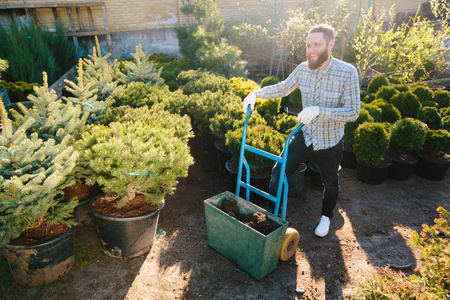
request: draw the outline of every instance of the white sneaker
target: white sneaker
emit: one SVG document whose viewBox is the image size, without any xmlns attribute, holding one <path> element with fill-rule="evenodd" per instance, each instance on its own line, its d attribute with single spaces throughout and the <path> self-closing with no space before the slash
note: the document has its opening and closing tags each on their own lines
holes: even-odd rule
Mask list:
<svg viewBox="0 0 450 300">
<path fill-rule="evenodd" d="M 329 217 L 322 215 L 321 219 L 319 224 L 315 230 L 315 235 L 321 237 L 325 237 L 328 233 L 329 231 L 330 221 Z"/>
</svg>

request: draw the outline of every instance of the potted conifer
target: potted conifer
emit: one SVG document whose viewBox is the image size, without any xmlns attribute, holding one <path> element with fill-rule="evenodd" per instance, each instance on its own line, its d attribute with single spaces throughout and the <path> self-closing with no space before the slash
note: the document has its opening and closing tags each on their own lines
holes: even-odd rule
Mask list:
<svg viewBox="0 0 450 300">
<path fill-rule="evenodd" d="M 381 123 L 366 122 L 358 126 L 355 133 L 354 140 L 354 147 L 357 163 L 357 178 L 364 183 L 375 185 L 383 183 L 387 173 L 388 169 L 392 162 L 387 156 L 389 147 L 389 135 L 386 130 L 384 125 Z"/>
<path fill-rule="evenodd" d="M 90 180 L 96 182 L 105 194 L 97 196 L 90 204 L 91 210 L 97 222 L 97 226 L 103 249 L 107 255 L 117 258 L 129 258 L 138 256 L 149 251 L 153 244 L 159 214 L 163 207 L 165 196 L 172 194 L 178 183 L 178 178 L 187 176 L 188 167 L 194 163 L 187 142 L 192 135 L 189 117 L 172 114 L 162 109 L 163 105 L 155 105 L 150 108 L 145 106 L 140 108 L 120 107 L 116 108 L 117 112 L 111 114 L 113 122 L 106 125 L 93 125 L 89 131 L 85 132 L 78 144 L 84 160 L 89 161 L 89 167 L 92 174 Z"/>
<path fill-rule="evenodd" d="M 73 227 L 76 223 L 74 213 L 77 201 L 73 200 L 66 202 L 62 200 L 63 189 L 74 182 L 67 178 L 75 166 L 79 153 L 69 144 L 71 137 L 67 134 L 59 143 L 51 138 L 45 141 L 39 138 L 37 132 L 26 134 L 35 121 L 31 118 L 18 127 L 14 127 L 8 118 L 6 109 L 0 100 L 0 109 L 3 128 L 0 139 L 0 209 L 0 243 L 11 269 L 13 277 L 20 284 L 30 286 L 38 286 L 55 280 L 67 273 L 73 264 L 74 259 L 73 254 L 74 232 Z"/>
<path fill-rule="evenodd" d="M 413 172 L 418 160 L 413 154 L 417 150 L 424 145 L 427 128 L 426 124 L 416 119 L 409 118 L 405 118 L 394 123 L 390 131 L 390 155 L 393 162 L 388 172 L 388 176 L 397 180 L 405 180 L 409 179 L 411 173 Z"/>
<path fill-rule="evenodd" d="M 431 180 L 442 180 L 445 176 L 450 165 L 450 133 L 444 129 L 433 130 L 429 129 L 426 133 L 423 149 L 420 149 L 416 152 L 419 158 L 416 170 L 417 174 L 422 177 Z"/>
</svg>

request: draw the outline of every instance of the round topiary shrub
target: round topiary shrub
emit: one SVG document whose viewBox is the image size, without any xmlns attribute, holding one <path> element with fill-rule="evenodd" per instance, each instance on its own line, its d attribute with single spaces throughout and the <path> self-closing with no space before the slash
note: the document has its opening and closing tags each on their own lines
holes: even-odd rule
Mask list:
<svg viewBox="0 0 450 300">
<path fill-rule="evenodd" d="M 361 101 L 368 104 L 372 102 L 374 99 L 375 101 L 375 94 L 371 94 L 367 93 Z"/>
<path fill-rule="evenodd" d="M 441 116 L 441 117 L 445 117 L 450 115 L 450 107 L 446 107 L 448 108 L 441 108 L 439 111 L 439 112 Z"/>
<path fill-rule="evenodd" d="M 381 109 L 382 111 L 382 122 L 385 122 L 394 123 L 402 117 L 400 112 L 396 107 L 389 103 L 388 103 L 382 99 L 377 99 L 373 101 L 372 100 L 371 104 Z"/>
<path fill-rule="evenodd" d="M 423 107 L 417 114 L 417 118 L 427 124 L 430 129 L 435 129 L 435 130 L 440 128 L 441 118 L 440 114 L 439 114 L 437 109 L 434 107 Z"/>
<path fill-rule="evenodd" d="M 393 86 L 381 86 L 378 90 L 375 95 L 375 98 L 378 99 L 380 98 L 385 100 L 385 101 L 389 103 L 392 101 L 390 101 L 393 96 L 399 93 L 399 91 Z"/>
<path fill-rule="evenodd" d="M 231 88 L 232 92 L 243 99 L 248 95 L 251 91 L 259 89 L 259 87 L 257 83 L 249 79 L 246 79 L 242 77 L 234 77 L 230 79 L 229 80 L 231 84 Z"/>
<path fill-rule="evenodd" d="M 443 108 L 448 107 L 450 106 L 450 94 L 448 91 L 442 90 L 437 90 L 432 93 L 432 98 L 439 106 L 439 108 Z"/>
<path fill-rule="evenodd" d="M 444 129 L 450 132 L 450 116 L 446 116 L 442 118 L 441 123 L 441 129 Z"/>
<path fill-rule="evenodd" d="M 367 91 L 361 90 L 360 91 L 360 101 L 364 101 L 362 100 L 368 95 Z"/>
<path fill-rule="evenodd" d="M 415 94 L 418 98 L 420 102 L 422 102 L 432 100 L 432 91 L 425 85 L 419 85 L 415 84 L 417 85 L 411 86 L 411 92 Z"/>
<path fill-rule="evenodd" d="M 410 90 L 410 88 L 405 84 L 397 84 L 393 86 L 397 91 L 401 92 L 405 92 Z"/>
<path fill-rule="evenodd" d="M 373 118 L 373 122 L 382 122 L 382 110 L 378 107 L 374 105 L 371 104 L 361 103 L 361 108 L 363 108 L 367 110 L 372 118 Z"/>
<path fill-rule="evenodd" d="M 427 152 L 432 155 L 438 157 L 443 157 L 446 153 L 450 153 L 450 134 L 448 130 L 442 129 L 436 130 L 428 130 L 426 134 L 424 146 L 423 147 L 425 152 Z"/>
<path fill-rule="evenodd" d="M 391 102 L 400 112 L 402 117 L 404 118 L 411 117 L 415 117 L 417 113 L 420 109 L 421 108 L 421 104 L 419 101 L 418 97 L 410 91 L 406 91 L 408 92 L 402 92 L 395 95 L 391 98 Z"/>
<path fill-rule="evenodd" d="M 407 155 L 412 153 L 416 150 L 423 146 L 425 140 L 426 132 L 428 128 L 426 124 L 418 120 L 411 118 L 406 118 L 400 120 L 393 124 L 390 131 L 390 144 L 391 148 L 396 149 L 399 154 L 403 154 Z"/>
<path fill-rule="evenodd" d="M 359 114 L 358 119 L 353 122 L 348 122 L 345 124 L 344 131 L 344 137 L 343 137 L 345 145 L 353 145 L 354 141 L 354 135 L 356 130 L 360 124 L 367 122 L 373 122 L 374 120 L 373 118 L 365 108 L 361 108 Z"/>
<path fill-rule="evenodd" d="M 294 89 L 289 96 L 289 102 L 293 104 L 291 105 L 294 105 L 294 107 L 301 108 L 301 109 L 303 108 L 302 103 L 302 96 L 301 92 L 299 88 Z"/>
<path fill-rule="evenodd" d="M 377 123 L 366 122 L 358 126 L 355 133 L 354 142 L 354 150 L 357 160 L 361 163 L 367 166 L 378 166 L 385 157 L 388 151 L 389 147 L 389 135 L 385 128 L 381 123 Z"/>
<path fill-rule="evenodd" d="M 389 86 L 389 82 L 384 75 L 380 74 L 371 79 L 368 85 L 367 90 L 368 93 L 376 93 L 381 86 Z"/>
<path fill-rule="evenodd" d="M 261 88 L 279 83 L 279 79 L 277 77 L 273 76 L 268 76 L 270 77 L 266 77 L 261 80 Z"/>
<path fill-rule="evenodd" d="M 431 100 L 426 100 L 428 101 L 424 101 L 420 104 L 422 104 L 422 107 L 433 107 L 438 108 L 439 106 L 436 102 Z"/>
</svg>

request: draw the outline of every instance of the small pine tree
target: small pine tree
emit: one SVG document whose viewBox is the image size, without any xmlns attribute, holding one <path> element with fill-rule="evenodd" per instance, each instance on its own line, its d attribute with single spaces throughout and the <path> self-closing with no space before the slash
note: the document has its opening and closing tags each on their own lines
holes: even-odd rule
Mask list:
<svg viewBox="0 0 450 300">
<path fill-rule="evenodd" d="M 67 176 L 72 172 L 79 154 L 69 144 L 70 137 L 66 136 L 60 143 L 55 143 L 54 139 L 50 139 L 45 142 L 38 138 L 37 132 L 27 136 L 26 132 L 33 123 L 33 119 L 29 119 L 17 128 L 13 127 L 12 122 L 8 119 L 6 110 L 2 102 L 0 102 L 0 110 L 3 128 L 0 138 L 0 244 L 8 243 L 17 237 L 28 228 L 32 228 L 43 223 L 52 224 L 65 223 L 70 226 L 76 224 L 72 214 L 77 203 L 76 199 L 62 204 L 63 197 L 57 197 L 63 194 L 63 189 L 73 184 L 72 180 L 67 180 Z"/>
<path fill-rule="evenodd" d="M 73 97 L 63 97 L 63 101 L 64 100 L 73 104 L 74 105 L 80 105 L 82 112 L 89 112 L 89 116 L 88 121 L 89 124 L 94 123 L 98 118 L 106 109 L 112 105 L 113 101 L 111 98 L 105 101 L 99 101 L 97 93 L 98 93 L 98 88 L 94 81 L 86 79 L 84 73 L 82 60 L 80 58 L 77 70 L 78 72 L 77 83 L 71 81 L 66 79 L 64 80 L 68 85 L 64 86 L 66 90 L 72 93 Z"/>
<path fill-rule="evenodd" d="M 149 54 L 142 51 L 141 43 L 136 48 L 136 53 L 131 53 L 134 59 L 131 61 L 124 61 L 124 73 L 126 77 L 125 80 L 126 83 L 135 82 L 149 82 L 154 85 L 154 84 L 163 83 L 163 79 L 159 76 L 161 75 L 162 67 L 158 70 L 156 68 L 153 62 L 149 60 Z"/>
</svg>

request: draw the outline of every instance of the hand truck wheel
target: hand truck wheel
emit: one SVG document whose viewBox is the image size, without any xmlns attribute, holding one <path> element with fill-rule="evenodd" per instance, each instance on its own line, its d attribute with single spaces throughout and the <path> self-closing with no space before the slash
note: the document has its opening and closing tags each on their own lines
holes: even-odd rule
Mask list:
<svg viewBox="0 0 450 300">
<path fill-rule="evenodd" d="M 299 233 L 293 228 L 287 228 L 285 236 L 282 247 L 280 252 L 279 259 L 282 261 L 287 261 L 295 252 L 296 251 L 299 240 Z"/>
</svg>

